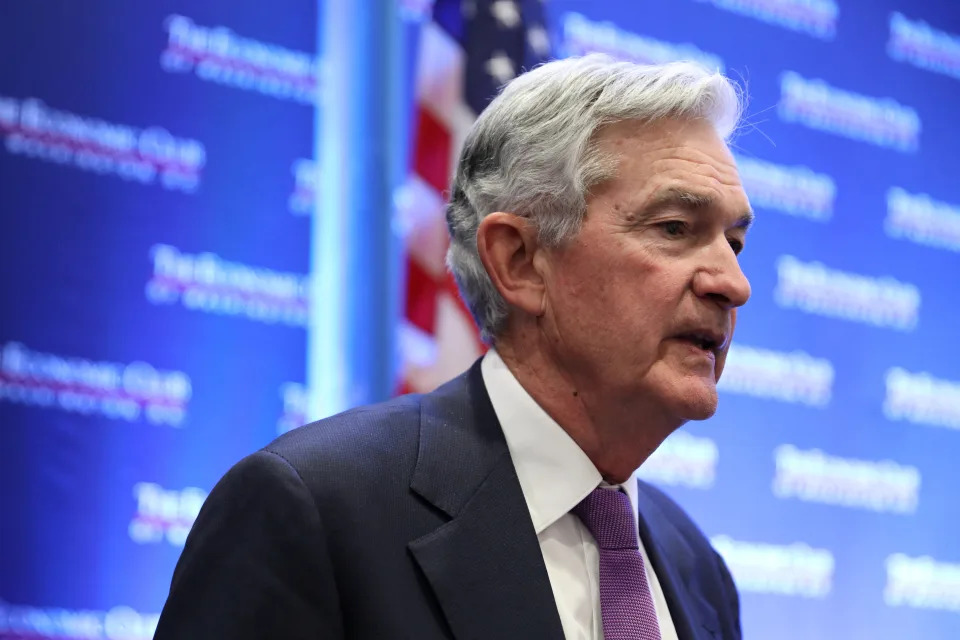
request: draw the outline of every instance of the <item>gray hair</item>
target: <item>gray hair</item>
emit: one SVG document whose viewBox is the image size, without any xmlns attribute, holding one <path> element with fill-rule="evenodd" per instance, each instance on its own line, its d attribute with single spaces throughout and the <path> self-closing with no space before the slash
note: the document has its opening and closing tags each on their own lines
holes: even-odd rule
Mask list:
<svg viewBox="0 0 960 640">
<path fill-rule="evenodd" d="M 619 61 L 601 53 L 546 63 L 512 80 L 479 116 L 464 142 L 446 212 L 451 241 L 446 260 L 486 342 L 492 342 L 503 329 L 509 309 L 481 263 L 477 248 L 477 230 L 482 218 L 495 211 L 512 212 L 536 223 L 539 241 L 546 246 L 558 246 L 578 232 L 584 216 L 589 189 L 616 175 L 617 158 L 601 152 L 594 140 L 602 127 L 625 120 L 651 122 L 672 117 L 708 119 L 722 138 L 728 140 L 738 124 L 742 111 L 741 91 L 726 78 L 687 61 L 651 66 Z"/>
</svg>

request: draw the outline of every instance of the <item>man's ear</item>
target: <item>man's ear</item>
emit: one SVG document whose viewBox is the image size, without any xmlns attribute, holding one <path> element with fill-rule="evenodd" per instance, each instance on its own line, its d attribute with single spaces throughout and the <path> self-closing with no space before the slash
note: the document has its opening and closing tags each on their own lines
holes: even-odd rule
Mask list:
<svg viewBox="0 0 960 640">
<path fill-rule="evenodd" d="M 511 213 L 496 212 L 488 215 L 480 222 L 477 234 L 477 244 L 479 256 L 494 285 L 508 304 L 534 316 L 540 316 L 544 306 L 544 282 L 534 263 L 534 257 L 539 249 L 536 226 L 527 219 Z"/>
</svg>

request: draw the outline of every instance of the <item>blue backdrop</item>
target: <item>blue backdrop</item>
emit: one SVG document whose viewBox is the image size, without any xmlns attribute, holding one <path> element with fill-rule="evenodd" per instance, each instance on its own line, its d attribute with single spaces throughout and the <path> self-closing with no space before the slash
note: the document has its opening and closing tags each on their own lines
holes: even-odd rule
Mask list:
<svg viewBox="0 0 960 640">
<path fill-rule="evenodd" d="M 310 220 L 316 177 L 313 159 L 317 75 L 317 6 L 313 0 L 286 3 L 282 13 L 267 5 L 223 1 L 142 3 L 5 3 L 0 13 L 0 196 L 0 290 L 0 452 L 0 637 L 132 638 L 150 637 L 186 533 L 207 491 L 233 462 L 303 420 Z"/>
<path fill-rule="evenodd" d="M 208 0 L 202 3 L 5 3 L 0 18 L 0 248 L 0 487 L 0 638 L 150 638 L 186 533 L 208 490 L 232 463 L 305 419 L 311 211 L 321 177 L 313 157 L 324 136 L 315 130 L 319 101 L 318 6 L 311 0 L 264 6 Z M 956 339 L 960 266 L 960 121 L 960 5 L 883 0 L 651 0 L 607 3 L 548 0 L 545 4 L 554 51 L 562 56 L 596 49 L 648 63 L 691 57 L 740 79 L 750 96 L 747 119 L 733 146 L 758 219 L 741 260 L 755 294 L 741 314 L 716 417 L 674 434 L 640 471 L 687 507 L 729 563 L 742 594 L 744 632 L 747 638 L 960 638 L 960 504 L 953 495 L 960 482 L 960 351 Z M 420 16 L 425 2 L 403 2 L 409 16 Z M 407 153 L 395 139 L 390 154 Z"/>
</svg>

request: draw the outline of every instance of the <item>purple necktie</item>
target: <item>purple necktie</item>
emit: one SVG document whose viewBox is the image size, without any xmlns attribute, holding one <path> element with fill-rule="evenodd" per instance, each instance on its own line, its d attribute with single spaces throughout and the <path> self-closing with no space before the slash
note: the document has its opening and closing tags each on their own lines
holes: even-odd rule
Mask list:
<svg viewBox="0 0 960 640">
<path fill-rule="evenodd" d="M 629 497 L 620 490 L 597 488 L 572 510 L 580 518 L 596 540 L 599 548 L 599 584 L 604 640 L 661 640 L 656 612 L 646 577 L 643 558 L 638 546 L 637 527 Z"/>
</svg>

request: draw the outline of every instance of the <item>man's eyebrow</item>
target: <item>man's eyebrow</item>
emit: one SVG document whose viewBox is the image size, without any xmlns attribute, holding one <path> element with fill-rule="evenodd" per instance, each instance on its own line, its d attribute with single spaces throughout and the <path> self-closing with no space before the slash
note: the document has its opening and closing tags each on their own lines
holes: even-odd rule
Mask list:
<svg viewBox="0 0 960 640">
<path fill-rule="evenodd" d="M 661 191 L 652 198 L 645 208 L 650 213 L 667 207 L 674 206 L 694 211 L 706 210 L 715 206 L 716 202 L 715 198 L 710 195 L 673 187 Z M 755 216 L 752 210 L 747 209 L 738 219 L 734 227 L 747 230 L 752 226 Z"/>
<path fill-rule="evenodd" d="M 648 211 L 654 212 L 661 209 L 671 207 L 677 207 L 692 210 L 708 209 L 714 206 L 715 200 L 711 195 L 700 193 L 677 187 L 670 187 L 656 192 L 644 208 Z"/>
<path fill-rule="evenodd" d="M 735 226 L 736 228 L 740 228 L 747 232 L 753 224 L 755 219 L 755 215 L 752 210 L 748 210 L 740 216 Z"/>
</svg>

